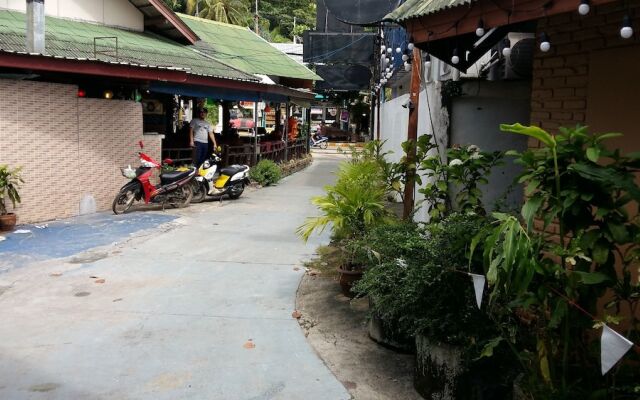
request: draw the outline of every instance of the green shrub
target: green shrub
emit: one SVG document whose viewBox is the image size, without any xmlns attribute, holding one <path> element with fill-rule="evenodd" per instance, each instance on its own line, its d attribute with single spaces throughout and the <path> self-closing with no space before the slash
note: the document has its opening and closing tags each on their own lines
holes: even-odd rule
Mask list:
<svg viewBox="0 0 640 400">
<path fill-rule="evenodd" d="M 252 180 L 258 183 L 263 186 L 273 185 L 280 181 L 282 174 L 280 167 L 274 162 L 270 160 L 266 159 L 259 161 L 255 167 L 251 169 L 249 175 Z"/>
<path fill-rule="evenodd" d="M 332 225 L 334 239 L 354 238 L 363 235 L 369 230 L 389 219 L 388 214 L 384 206 L 386 192 L 379 167 L 374 161 L 366 160 L 342 163 L 334 186 L 327 186 L 325 195 L 316 197 L 311 200 L 323 214 L 319 216 L 307 218 L 306 222 L 297 229 L 297 233 L 306 241 L 314 231 L 323 231 L 328 225 Z"/>
</svg>

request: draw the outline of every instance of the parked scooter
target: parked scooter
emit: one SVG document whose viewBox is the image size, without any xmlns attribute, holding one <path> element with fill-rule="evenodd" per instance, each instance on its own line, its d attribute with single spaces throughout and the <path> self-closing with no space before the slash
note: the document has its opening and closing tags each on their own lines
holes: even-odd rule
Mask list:
<svg viewBox="0 0 640 400">
<path fill-rule="evenodd" d="M 192 182 L 193 195 L 192 202 L 197 203 L 204 201 L 207 196 L 221 196 L 226 194 L 232 199 L 236 199 L 240 197 L 249 181 L 249 166 L 245 165 L 233 165 L 219 169 L 221 159 L 215 152 L 203 163 L 198 170 L 198 174 Z"/>
<path fill-rule="evenodd" d="M 179 171 L 165 172 L 160 174 L 161 185 L 157 187 L 152 184 L 149 179 L 154 169 L 161 169 L 162 165 L 154 160 L 143 152 L 139 152 L 141 166 L 135 169 L 130 166 L 121 169 L 123 176 L 132 180 L 122 187 L 113 202 L 112 209 L 115 214 L 127 213 L 136 201 L 144 200 L 145 204 L 152 202 L 162 204 L 164 208 L 167 203 L 177 207 L 185 207 L 190 203 L 193 195 L 192 186 L 189 184 L 196 174 L 196 168 L 189 168 L 185 171 Z M 171 160 L 167 159 L 164 164 L 171 164 Z M 141 140 L 139 143 L 141 150 L 144 146 Z"/>
<path fill-rule="evenodd" d="M 327 149 L 328 145 L 329 138 L 327 137 L 319 136 L 318 134 L 317 139 L 312 135 L 310 139 L 310 147 L 313 148 Z"/>
</svg>

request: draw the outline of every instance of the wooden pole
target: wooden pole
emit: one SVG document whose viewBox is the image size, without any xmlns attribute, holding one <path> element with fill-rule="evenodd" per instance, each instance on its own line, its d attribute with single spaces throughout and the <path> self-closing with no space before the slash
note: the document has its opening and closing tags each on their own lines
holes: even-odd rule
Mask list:
<svg viewBox="0 0 640 400">
<path fill-rule="evenodd" d="M 376 118 L 377 122 L 376 127 L 376 140 L 379 141 L 381 140 L 380 135 L 380 124 L 381 104 L 381 94 L 383 89 L 379 88 L 377 91 L 377 100 L 376 98 L 377 104 L 377 113 Z"/>
<path fill-rule="evenodd" d="M 256 100 L 254 103 L 254 124 L 253 151 L 254 149 L 253 154 L 252 166 L 256 165 L 258 161 L 258 126 L 259 122 L 258 115 L 259 108 L 258 107 L 259 101 Z"/>
<path fill-rule="evenodd" d="M 289 144 L 288 139 L 289 132 L 288 125 L 289 127 L 290 108 L 290 104 L 288 100 L 285 104 L 286 108 L 285 115 L 285 120 L 283 130 L 284 134 L 285 148 L 285 162 L 289 162 L 289 152 L 288 148 Z"/>
<path fill-rule="evenodd" d="M 417 130 L 418 124 L 419 104 L 419 100 L 421 73 L 421 55 L 420 50 L 416 47 L 413 51 L 413 57 L 411 73 L 410 99 L 409 110 L 409 118 L 407 140 L 413 142 L 413 145 L 409 147 L 409 151 L 407 155 L 407 161 L 410 165 L 415 163 L 416 157 Z M 408 219 L 412 214 L 414 207 L 415 173 L 416 169 L 407 169 L 406 182 L 404 192 L 404 199 L 403 218 Z"/>
</svg>

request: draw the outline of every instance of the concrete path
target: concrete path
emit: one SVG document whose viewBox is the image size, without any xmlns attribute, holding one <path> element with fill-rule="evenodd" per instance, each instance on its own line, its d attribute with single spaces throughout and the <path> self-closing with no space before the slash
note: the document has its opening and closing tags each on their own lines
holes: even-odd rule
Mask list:
<svg viewBox="0 0 640 400">
<path fill-rule="evenodd" d="M 255 400 L 279 399 L 330 400 L 350 399 L 348 393 L 311 349 L 296 321 L 290 316 L 295 306 L 295 295 L 303 270 L 301 261 L 310 257 L 317 245 L 327 240 L 327 236 L 317 237 L 305 245 L 293 233 L 306 216 L 315 214 L 309 198 L 322 192 L 322 187 L 332 181 L 339 156 L 319 155 L 310 168 L 287 179 L 277 186 L 248 192 L 237 201 L 212 202 L 166 213 L 179 217 L 156 228 L 126 236 L 117 244 L 100 247 L 62 259 L 48 259 L 11 268 L 0 274 L 0 399 L 194 399 Z"/>
</svg>

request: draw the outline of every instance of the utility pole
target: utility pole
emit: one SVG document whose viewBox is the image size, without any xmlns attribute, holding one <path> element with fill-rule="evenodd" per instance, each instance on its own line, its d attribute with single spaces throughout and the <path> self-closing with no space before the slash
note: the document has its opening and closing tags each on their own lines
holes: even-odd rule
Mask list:
<svg viewBox="0 0 640 400">
<path fill-rule="evenodd" d="M 294 15 L 293 22 L 293 29 L 292 33 L 293 39 L 293 43 L 296 44 L 296 37 L 295 33 L 296 23 L 296 18 Z"/>
<path fill-rule="evenodd" d="M 407 141 L 413 142 L 407 154 L 407 163 L 414 168 L 408 168 L 406 174 L 406 179 L 404 191 L 404 197 L 403 218 L 408 219 L 412 213 L 414 208 L 414 197 L 416 165 L 415 167 L 416 157 L 417 134 L 419 107 L 419 99 L 421 75 L 421 51 L 416 47 L 414 47 L 411 75 L 409 114 Z"/>
<path fill-rule="evenodd" d="M 255 3 L 255 14 L 254 18 L 255 22 L 255 33 L 259 35 L 259 23 L 258 4 L 258 0 L 256 0 Z"/>
</svg>

